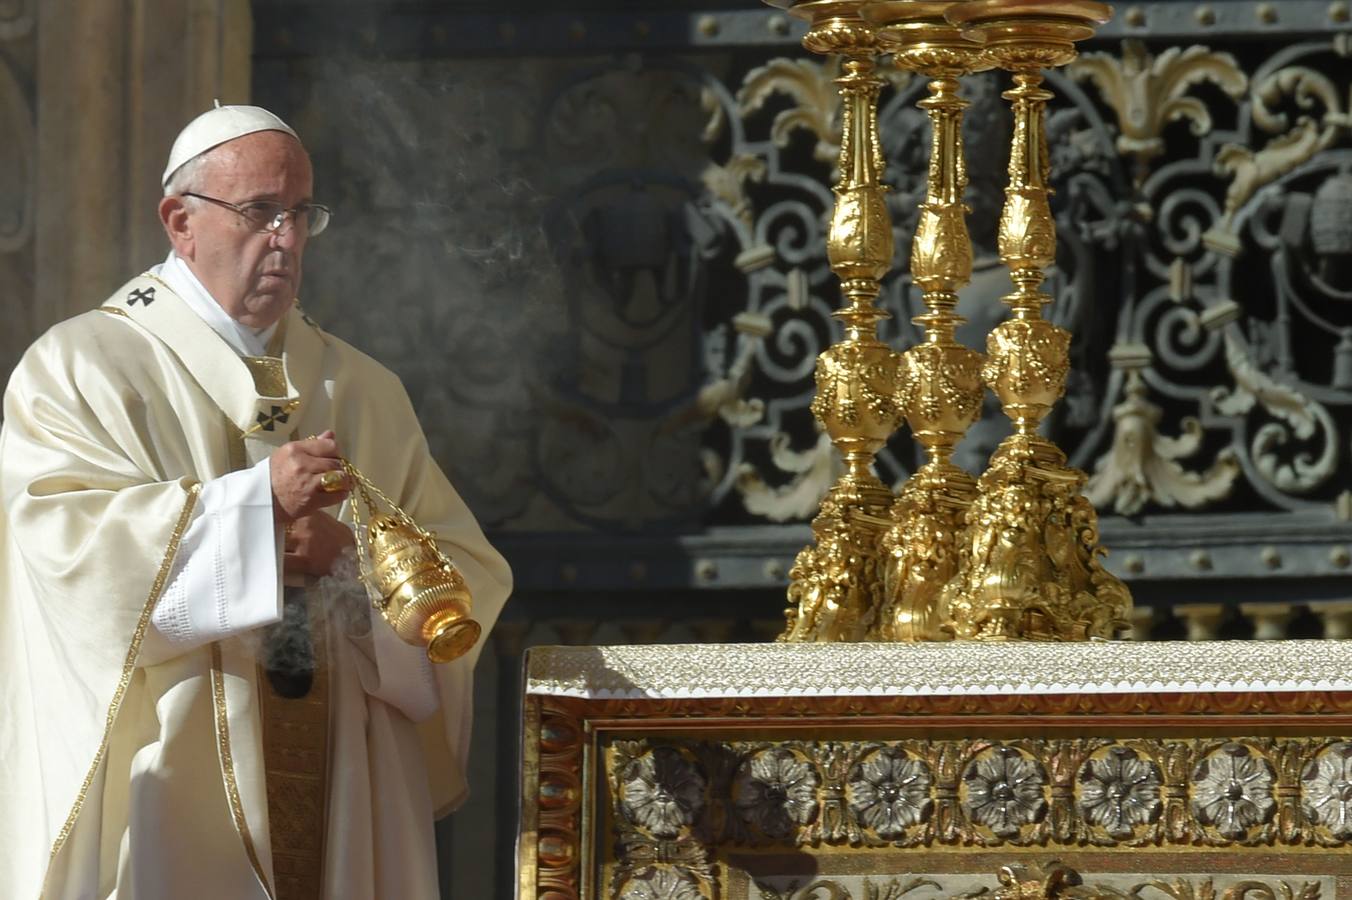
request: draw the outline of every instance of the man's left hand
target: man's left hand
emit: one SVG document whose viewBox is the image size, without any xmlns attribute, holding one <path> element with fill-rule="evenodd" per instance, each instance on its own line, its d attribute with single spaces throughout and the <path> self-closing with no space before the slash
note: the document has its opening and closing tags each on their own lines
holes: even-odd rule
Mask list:
<svg viewBox="0 0 1352 900">
<path fill-rule="evenodd" d="M 286 530 L 283 569 L 285 573 L 300 574 L 321 577 L 330 574 L 335 561 L 347 547 L 356 546 L 351 529 L 325 512 L 319 511 L 296 519 Z"/>
</svg>

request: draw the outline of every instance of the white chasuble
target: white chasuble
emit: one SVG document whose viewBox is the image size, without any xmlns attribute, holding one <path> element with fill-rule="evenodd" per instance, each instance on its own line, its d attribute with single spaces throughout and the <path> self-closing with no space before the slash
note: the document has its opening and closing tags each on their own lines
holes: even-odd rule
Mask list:
<svg viewBox="0 0 1352 900">
<path fill-rule="evenodd" d="M 510 590 L 510 572 L 430 456 L 405 391 L 393 374 L 292 310 L 288 315 L 276 396 L 262 396 L 250 366 L 157 278 L 131 280 L 101 308 L 56 326 L 31 347 L 10 379 L 0 440 L 0 889 L 4 898 L 60 900 L 240 900 L 275 897 L 259 695 L 258 637 L 252 632 L 144 662 L 139 653 L 185 532 L 195 518 L 201 484 L 259 462 L 292 437 L 334 430 L 347 457 L 436 537 L 464 577 L 474 597 L 474 616 L 488 632 Z M 324 620 L 329 705 L 327 827 L 324 837 L 323 895 L 344 900 L 438 896 L 431 820 L 464 799 L 473 666 L 480 647 L 450 665 L 432 667 L 377 618 L 363 637 Z"/>
</svg>

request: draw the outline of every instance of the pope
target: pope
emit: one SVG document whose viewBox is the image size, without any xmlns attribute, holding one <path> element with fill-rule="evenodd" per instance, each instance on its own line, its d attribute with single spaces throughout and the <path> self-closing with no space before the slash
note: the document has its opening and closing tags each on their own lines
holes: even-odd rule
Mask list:
<svg viewBox="0 0 1352 900">
<path fill-rule="evenodd" d="M 432 458 L 403 386 L 392 373 L 316 324 L 297 304 L 306 247 L 329 223 L 331 212 L 312 197 L 312 163 L 294 130 L 258 106 L 218 106 L 189 123 L 172 145 L 158 209 L 171 249 L 165 261 L 127 282 L 98 307 L 54 327 L 26 352 L 5 390 L 0 456 L 0 895 L 9 898 L 156 900 L 437 897 L 433 822 L 465 795 L 473 666 L 482 642 L 450 665 L 433 666 L 376 615 L 355 576 L 350 489 L 340 461 L 344 456 L 431 533 L 470 588 L 474 618 L 488 631 L 510 592 L 511 573 Z"/>
</svg>

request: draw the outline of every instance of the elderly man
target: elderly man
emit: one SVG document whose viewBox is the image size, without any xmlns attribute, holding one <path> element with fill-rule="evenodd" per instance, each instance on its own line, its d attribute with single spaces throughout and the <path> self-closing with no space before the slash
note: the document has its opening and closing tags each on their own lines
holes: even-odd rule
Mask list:
<svg viewBox="0 0 1352 900">
<path fill-rule="evenodd" d="M 341 454 L 435 535 L 473 594 L 475 619 L 490 627 L 510 590 L 510 573 L 430 456 L 406 395 L 396 376 L 318 326 L 296 306 L 305 248 L 330 217 L 313 199 L 311 163 L 293 130 L 257 107 L 218 107 L 189 124 L 172 147 L 159 213 L 173 250 L 165 262 L 119 288 L 101 307 L 56 326 L 33 345 L 14 372 L 5 397 L 0 453 L 0 894 L 6 898 L 166 900 L 436 897 L 433 819 L 463 797 L 475 649 L 452 664 L 434 667 L 375 614 L 353 576 L 350 499 Z"/>
</svg>

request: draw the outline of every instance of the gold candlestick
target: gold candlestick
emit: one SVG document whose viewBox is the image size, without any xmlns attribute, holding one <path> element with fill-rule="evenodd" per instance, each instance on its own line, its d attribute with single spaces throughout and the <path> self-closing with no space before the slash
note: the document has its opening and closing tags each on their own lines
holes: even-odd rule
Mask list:
<svg viewBox="0 0 1352 900">
<path fill-rule="evenodd" d="M 1011 308 L 1011 317 L 988 336 L 984 379 L 998 397 L 1016 432 L 998 447 L 979 483 L 980 495 L 972 507 L 958 575 L 945 587 L 941 601 L 953 620 L 948 626 L 958 638 L 1078 640 L 1114 636 L 1127 626 L 1132 599 L 1125 586 L 1101 566 L 1096 513 L 1081 493 L 1088 476 L 1067 466 L 1065 454 L 1035 430 L 1062 394 L 1069 365 L 1070 333 L 1042 319 L 1041 307 L 1052 298 L 1038 290 L 1055 258 L 1055 226 L 1048 201 L 1050 169 L 1045 130 L 1045 104 L 1053 95 L 1042 87 L 1041 68 L 1065 65 L 1076 57 L 1075 42 L 1092 36 L 1095 25 L 1109 20 L 1111 8 L 1092 0 L 970 0 L 954 4 L 945 15 L 969 38 L 983 43 L 989 60 L 1013 72 L 1014 88 L 1002 95 L 1012 103 L 1015 119 L 1005 203 L 999 227 L 999 251 L 1016 289 L 1003 299 Z"/>
<path fill-rule="evenodd" d="M 961 130 L 966 101 L 959 96 L 959 77 L 988 67 L 979 45 L 967 39 L 943 17 L 954 1 L 889 0 L 871 4 L 864 12 L 883 46 L 892 51 L 895 65 L 930 77 L 929 96 L 917 104 L 930 115 L 932 135 L 927 188 L 911 250 L 911 273 L 929 311 L 912 320 L 927 330 L 924 342 L 903 354 L 899 401 L 914 435 L 926 450 L 930 459 L 905 483 L 891 509 L 892 525 L 884 535 L 883 605 L 875 629 L 875 638 L 885 641 L 939 640 L 948 637 L 938 627 L 944 615 L 937 605 L 942 588 L 957 573 L 958 549 L 967 511 L 976 496 L 976 480 L 951 462 L 953 450 L 980 413 L 984 388 L 981 379 L 982 354 L 956 343 L 955 329 L 965 320 L 956 313 L 958 291 L 972 279 L 973 254 L 963 198 L 968 183 Z"/>
<path fill-rule="evenodd" d="M 819 355 L 815 375 L 818 390 L 811 407 L 845 460 L 845 472 L 830 491 L 812 525 L 816 543 L 800 551 L 790 572 L 786 629 L 779 639 L 789 641 L 863 640 L 877 612 L 880 581 L 878 544 L 893 496 L 872 471 L 873 459 L 902 419 L 895 396 L 899 356 L 877 338 L 877 322 L 887 315 L 873 304 L 893 258 L 893 237 L 881 179 L 884 163 L 878 135 L 877 102 L 882 83 L 875 70 L 876 37 L 859 12 L 865 0 L 775 0 L 774 4 L 811 23 L 803 45 L 816 53 L 844 55 L 843 75 L 837 80 L 843 105 L 841 153 L 835 205 L 827 241 L 829 265 L 841 281 L 845 304 L 835 315 L 845 324 L 845 338 Z"/>
</svg>

